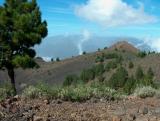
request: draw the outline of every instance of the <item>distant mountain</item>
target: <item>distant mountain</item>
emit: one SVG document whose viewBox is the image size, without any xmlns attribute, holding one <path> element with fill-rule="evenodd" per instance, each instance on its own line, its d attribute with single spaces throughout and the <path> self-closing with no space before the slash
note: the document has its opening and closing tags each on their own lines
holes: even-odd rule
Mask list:
<svg viewBox="0 0 160 121">
<path fill-rule="evenodd" d="M 82 49 L 82 51 L 90 52 L 94 52 L 95 51 L 99 48 L 101 49 L 105 47 L 108 47 L 119 41 L 127 41 L 135 46 L 141 50 L 151 50 L 151 47 L 146 44 L 144 44 L 143 40 L 138 39 L 134 38 L 120 37 L 103 37 L 93 36 L 91 37 L 87 40 L 83 41 L 84 39 L 85 38 L 81 35 L 71 35 L 69 36 L 59 36 L 49 37 L 44 40 L 43 41 L 41 45 L 35 47 L 37 51 L 37 55 L 43 57 L 44 59 L 49 60 L 52 58 L 56 58 L 58 57 L 62 59 L 66 58 L 70 58 L 70 57 L 79 55 L 81 50 L 79 49 Z"/>
<path fill-rule="evenodd" d="M 118 43 L 114 44 L 110 47 L 108 49 L 112 51 L 116 50 L 119 51 L 119 50 L 122 51 L 126 51 L 132 53 L 138 53 L 139 51 L 140 50 L 136 48 L 131 44 L 125 41 L 119 41 L 121 42 L 116 42 Z"/>
</svg>

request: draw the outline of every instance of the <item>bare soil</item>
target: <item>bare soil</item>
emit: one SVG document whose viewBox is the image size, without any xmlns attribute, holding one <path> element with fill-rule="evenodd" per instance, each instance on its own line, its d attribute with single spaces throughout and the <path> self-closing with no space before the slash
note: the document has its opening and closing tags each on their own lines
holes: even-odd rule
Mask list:
<svg viewBox="0 0 160 121">
<path fill-rule="evenodd" d="M 3 121 L 160 121 L 160 99 L 156 98 L 149 98 L 143 99 L 128 97 L 128 99 L 123 100 L 119 101 L 115 101 L 109 102 L 102 99 L 101 100 L 97 100 L 93 99 L 86 102 L 81 103 L 77 102 L 66 102 L 59 100 L 46 100 L 40 99 L 28 100 L 16 97 L 16 98 L 9 99 L 5 101 L 1 102 L 0 109 L 0 120 Z"/>
</svg>

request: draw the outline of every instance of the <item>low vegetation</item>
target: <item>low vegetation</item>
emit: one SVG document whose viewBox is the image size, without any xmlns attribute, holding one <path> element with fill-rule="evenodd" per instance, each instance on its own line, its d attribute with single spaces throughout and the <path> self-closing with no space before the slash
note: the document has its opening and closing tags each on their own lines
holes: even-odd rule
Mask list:
<svg viewBox="0 0 160 121">
<path fill-rule="evenodd" d="M 67 75 L 63 83 L 63 85 L 58 87 L 42 83 L 40 83 L 35 86 L 30 86 L 28 87 L 24 90 L 22 95 L 26 98 L 39 98 L 56 99 L 60 99 L 66 101 L 80 101 L 78 102 L 89 100 L 93 98 L 99 99 L 103 98 L 107 100 L 112 100 L 125 98 L 128 95 L 133 95 L 142 98 L 150 97 L 155 96 L 160 97 L 160 92 L 157 85 L 155 85 L 153 80 L 154 78 L 154 73 L 152 69 L 153 68 L 147 68 L 149 69 L 144 71 L 142 67 L 140 66 L 134 65 L 133 61 L 128 59 L 126 64 L 124 58 L 121 54 L 115 53 L 107 53 L 109 54 L 102 53 L 101 55 L 97 56 L 95 65 L 87 69 L 85 69 L 79 74 L 80 75 L 76 74 Z M 13 94 L 10 87 L 5 85 L 7 87 L 0 87 L 0 94 L 1 100 L 5 99 Z M 108 77 L 108 74 L 112 74 L 107 78 L 106 79 L 106 74 Z M 56 61 L 60 61 L 58 57 Z M 134 69 L 136 71 L 131 71 L 131 69 L 133 70 Z"/>
<path fill-rule="evenodd" d="M 129 69 L 135 68 L 134 67 L 134 65 L 132 61 L 130 61 L 128 65 Z"/>
<path fill-rule="evenodd" d="M 156 89 L 150 86 L 145 86 L 141 87 L 137 87 L 134 92 L 134 96 L 141 97 L 141 98 L 152 97 L 156 95 L 156 93 L 158 93 Z"/>
<path fill-rule="evenodd" d="M 12 84 L 6 83 L 0 86 L 0 101 L 14 95 L 14 91 L 11 85 Z"/>
<path fill-rule="evenodd" d="M 24 97 L 29 98 L 40 98 L 44 97 L 50 99 L 60 99 L 66 101 L 85 101 L 90 99 L 93 98 L 99 99 L 103 97 L 104 98 L 107 100 L 112 100 L 119 99 L 124 97 L 125 96 L 119 93 L 115 90 L 105 86 L 99 83 L 93 83 L 89 85 L 81 84 L 79 84 L 75 86 L 74 85 L 66 87 L 55 87 L 47 85 L 47 84 L 42 83 L 36 86 L 30 86 L 24 90 L 23 95 Z"/>
</svg>

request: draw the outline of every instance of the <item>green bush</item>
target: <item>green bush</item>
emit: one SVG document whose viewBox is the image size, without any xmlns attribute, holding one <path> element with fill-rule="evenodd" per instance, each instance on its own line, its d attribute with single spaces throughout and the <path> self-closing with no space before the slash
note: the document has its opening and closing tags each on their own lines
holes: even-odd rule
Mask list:
<svg viewBox="0 0 160 121">
<path fill-rule="evenodd" d="M 128 78 L 128 73 L 125 68 L 124 69 L 121 65 L 121 67 L 119 67 L 116 71 L 111 77 L 109 81 L 109 86 L 112 88 L 116 89 L 123 88 Z"/>
<path fill-rule="evenodd" d="M 80 77 L 80 79 L 85 82 L 87 82 L 94 79 L 95 77 L 95 73 L 93 69 L 85 69 L 81 72 Z"/>
<path fill-rule="evenodd" d="M 75 84 L 78 82 L 79 78 L 77 75 L 73 74 L 71 75 L 69 75 L 65 77 L 65 81 L 63 82 L 63 86 L 69 86 L 74 83 Z"/>
<path fill-rule="evenodd" d="M 116 62 L 120 64 L 122 63 L 123 59 L 124 58 L 120 55 L 116 58 Z"/>
<path fill-rule="evenodd" d="M 105 54 L 105 56 L 106 59 L 111 59 L 118 58 L 120 56 L 116 53 L 109 53 Z"/>
<path fill-rule="evenodd" d="M 122 98 L 121 97 L 121 95 L 115 90 L 100 84 L 98 85 L 91 86 L 87 85 L 80 85 L 77 87 L 76 88 L 72 87 L 72 86 L 67 89 L 64 89 L 62 94 L 61 92 L 61 99 L 73 101 L 83 101 L 93 98 L 98 98 L 96 99 L 104 98 L 108 100 L 113 100 Z"/>
<path fill-rule="evenodd" d="M 125 84 L 123 88 L 124 92 L 128 94 L 134 93 L 133 92 L 136 87 L 136 81 L 132 75 L 130 78 L 129 77 Z"/>
<path fill-rule="evenodd" d="M 154 73 L 151 67 L 150 67 L 147 72 L 147 74 L 148 78 L 153 79 L 154 75 Z"/>
<path fill-rule="evenodd" d="M 95 76 L 99 76 L 103 74 L 105 72 L 104 65 L 103 64 L 99 64 L 92 67 L 93 72 L 94 70 Z"/>
<path fill-rule="evenodd" d="M 104 75 L 101 75 L 97 77 L 99 82 L 104 82 L 105 78 L 105 77 L 102 76 Z"/>
<path fill-rule="evenodd" d="M 85 55 L 87 54 L 85 50 L 82 54 Z"/>
<path fill-rule="evenodd" d="M 141 98 L 152 97 L 156 94 L 156 90 L 150 86 L 145 86 L 141 87 L 137 87 L 134 92 L 134 96 L 140 97 Z"/>
<path fill-rule="evenodd" d="M 138 57 L 143 58 L 147 56 L 147 55 L 146 51 L 142 51 L 138 53 Z"/>
<path fill-rule="evenodd" d="M 153 80 L 148 77 L 149 76 L 144 76 L 144 78 L 136 81 L 137 86 L 138 85 L 149 86 L 154 86 Z"/>
<path fill-rule="evenodd" d="M 51 62 L 54 62 L 54 60 L 55 59 L 51 58 Z"/>
<path fill-rule="evenodd" d="M 58 56 L 56 59 L 57 62 L 60 62 L 60 58 Z"/>
<path fill-rule="evenodd" d="M 82 85 L 80 85 L 76 87 L 71 86 L 67 88 L 62 88 L 58 95 L 59 98 L 63 100 L 70 101 L 84 101 L 89 99 L 91 94 L 91 91 L 89 87 L 87 89 L 86 86 Z"/>
<path fill-rule="evenodd" d="M 6 83 L 0 86 L 0 101 L 5 99 L 9 97 L 14 95 L 14 91 L 11 85 L 12 84 Z"/>
<path fill-rule="evenodd" d="M 104 47 L 104 49 L 108 49 L 108 47 Z"/>
<path fill-rule="evenodd" d="M 90 85 L 80 84 L 76 86 L 61 87 L 50 86 L 43 83 L 42 83 L 35 86 L 30 86 L 24 90 L 23 94 L 22 95 L 27 98 L 40 98 L 55 99 L 59 99 L 67 101 L 77 101 L 79 102 L 88 100 L 92 98 L 96 98 L 101 99 L 99 98 L 104 98 L 108 100 L 119 99 L 123 98 L 120 93 L 119 93 L 115 90 L 105 86 L 104 84 L 98 83 L 92 84 Z"/>
<path fill-rule="evenodd" d="M 40 98 L 44 97 L 42 98 L 52 99 L 56 99 L 58 98 L 58 94 L 61 89 L 61 87 L 56 86 L 52 86 L 44 83 L 42 82 L 39 83 L 35 86 L 30 86 L 25 89 L 22 94 L 23 97 L 34 99 L 36 98 Z"/>
<path fill-rule="evenodd" d="M 139 65 L 138 67 L 135 74 L 137 80 L 139 80 L 143 79 L 144 75 L 144 73 L 141 67 Z"/>
<path fill-rule="evenodd" d="M 107 63 L 105 67 L 106 72 L 107 71 L 110 71 L 110 69 L 114 69 L 117 68 L 117 64 L 118 65 L 116 61 L 111 61 Z"/>
<path fill-rule="evenodd" d="M 42 95 L 42 91 L 36 87 L 32 86 L 30 86 L 24 90 L 22 96 L 33 99 L 38 98 L 40 98 Z"/>
<path fill-rule="evenodd" d="M 104 62 L 104 57 L 102 56 L 97 56 L 95 60 L 96 63 L 100 62 Z"/>
<path fill-rule="evenodd" d="M 128 66 L 131 70 L 134 66 L 133 62 L 131 60 L 128 65 Z"/>
</svg>

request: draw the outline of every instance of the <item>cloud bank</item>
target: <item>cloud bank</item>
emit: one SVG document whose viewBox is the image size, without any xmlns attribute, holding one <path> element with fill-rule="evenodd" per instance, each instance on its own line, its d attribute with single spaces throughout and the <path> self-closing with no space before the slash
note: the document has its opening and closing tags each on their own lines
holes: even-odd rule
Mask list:
<svg viewBox="0 0 160 121">
<path fill-rule="evenodd" d="M 151 47 L 151 49 L 155 51 L 160 52 L 160 38 L 156 38 L 149 37 L 142 39 L 144 40 L 144 44 L 145 44 Z"/>
<path fill-rule="evenodd" d="M 86 4 L 78 5 L 75 7 L 75 11 L 76 15 L 90 21 L 95 22 L 103 26 L 108 27 L 120 26 L 129 25 L 136 25 L 143 24 L 152 23 L 157 21 L 156 17 L 148 14 L 144 11 L 144 8 L 142 4 L 138 7 L 140 8 L 134 8 L 133 6 L 129 5 L 123 1 L 121 0 L 88 0 L 88 2 Z"/>
</svg>

